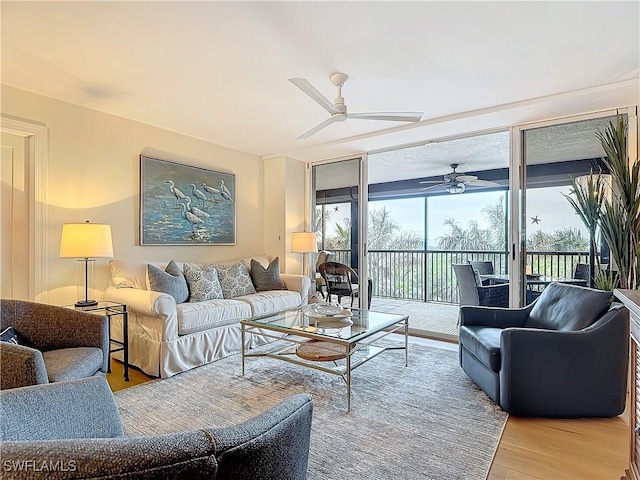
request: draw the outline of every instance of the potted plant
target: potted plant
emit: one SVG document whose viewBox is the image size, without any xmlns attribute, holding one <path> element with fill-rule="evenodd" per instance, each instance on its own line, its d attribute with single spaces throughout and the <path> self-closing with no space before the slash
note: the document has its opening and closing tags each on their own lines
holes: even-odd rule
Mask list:
<svg viewBox="0 0 640 480">
<path fill-rule="evenodd" d="M 600 224 L 603 235 L 611 251 L 611 257 L 615 263 L 618 273 L 620 288 L 627 289 L 637 289 L 640 285 L 640 265 L 638 265 L 640 257 L 640 161 L 636 158 L 632 163 L 628 157 L 627 142 L 627 124 L 623 116 L 618 113 L 615 123 L 610 121 L 604 132 L 595 133 L 605 152 L 606 156 L 603 160 L 608 169 L 611 176 L 611 196 L 604 201 Z"/>
<path fill-rule="evenodd" d="M 590 173 L 584 185 L 572 179 L 574 198 L 565 195 L 590 232 L 591 242 L 591 271 L 593 276 L 595 249 L 595 233 L 598 226 L 609 248 L 619 287 L 625 289 L 638 289 L 640 285 L 640 160 L 630 161 L 627 148 L 627 124 L 624 116 L 617 114 L 615 121 L 610 121 L 603 131 L 595 133 L 606 155 L 603 160 L 611 179 L 609 187 L 600 173 Z M 600 272 L 595 277 L 597 287 L 611 289 L 616 286 L 614 276 L 610 273 Z M 610 195 L 604 195 L 608 189 Z"/>
</svg>

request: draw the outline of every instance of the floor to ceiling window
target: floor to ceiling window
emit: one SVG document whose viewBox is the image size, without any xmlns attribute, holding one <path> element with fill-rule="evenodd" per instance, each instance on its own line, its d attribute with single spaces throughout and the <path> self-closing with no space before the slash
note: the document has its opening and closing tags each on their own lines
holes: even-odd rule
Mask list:
<svg viewBox="0 0 640 480">
<path fill-rule="evenodd" d="M 589 239 L 587 231 L 566 198 L 572 194 L 571 180 L 603 167 L 599 159 L 604 154 L 594 134 L 608 119 L 609 113 L 520 127 L 392 149 L 367 154 L 367 209 L 363 210 L 356 163 L 325 163 L 314 166 L 313 183 L 314 207 L 319 249 L 332 250 L 336 260 L 358 269 L 360 258 L 365 258 L 373 296 L 371 309 L 409 314 L 411 332 L 437 338 L 456 339 L 459 304 L 458 288 L 453 265 L 477 261 L 489 262 L 496 275 L 509 282 L 511 306 L 523 305 L 544 288 L 527 284 L 528 276 L 567 278 L 575 276 L 576 265 L 589 262 Z M 358 248 L 358 240 L 366 229 L 366 254 Z M 602 264 L 608 263 L 606 247 L 597 251 Z M 509 174 L 520 171 L 520 162 L 527 167 L 522 174 Z M 522 150 L 510 153 L 510 145 Z"/>
<path fill-rule="evenodd" d="M 505 131 L 446 140 L 368 155 L 369 178 L 368 265 L 373 287 L 372 309 L 410 313 L 410 329 L 415 333 L 440 338 L 457 338 L 458 296 L 452 265 L 470 260 L 493 260 L 498 270 L 505 268 L 506 205 L 508 184 L 509 133 Z"/>
</svg>

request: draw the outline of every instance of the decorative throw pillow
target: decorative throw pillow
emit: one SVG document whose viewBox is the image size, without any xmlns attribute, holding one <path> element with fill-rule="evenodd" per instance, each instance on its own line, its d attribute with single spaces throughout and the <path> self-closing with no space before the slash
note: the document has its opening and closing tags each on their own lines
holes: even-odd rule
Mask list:
<svg viewBox="0 0 640 480">
<path fill-rule="evenodd" d="M 184 263 L 184 274 L 186 278 L 189 289 L 189 302 L 199 302 L 203 301 L 223 298 L 223 293 L 216 268 L 213 264 L 194 264 Z"/>
<path fill-rule="evenodd" d="M 278 290 L 286 290 L 286 286 L 280 277 L 279 264 L 279 258 L 275 257 L 266 269 L 257 261 L 253 259 L 251 261 L 251 265 L 250 276 L 257 291 Z"/>
<path fill-rule="evenodd" d="M 247 265 L 243 261 L 239 261 L 231 265 L 215 265 L 217 270 L 224 298 L 228 298 L 257 293 L 250 276 Z"/>
<path fill-rule="evenodd" d="M 148 270 L 149 286 L 151 290 L 168 294 L 172 296 L 178 304 L 185 302 L 189 296 L 189 292 L 186 280 L 184 274 L 173 259 L 167 266 L 164 271 L 150 264 L 148 266 Z"/>
<path fill-rule="evenodd" d="M 17 345 L 19 344 L 18 340 L 18 336 L 12 326 L 8 327 L 0 333 L 0 341 L 10 343 Z"/>
</svg>

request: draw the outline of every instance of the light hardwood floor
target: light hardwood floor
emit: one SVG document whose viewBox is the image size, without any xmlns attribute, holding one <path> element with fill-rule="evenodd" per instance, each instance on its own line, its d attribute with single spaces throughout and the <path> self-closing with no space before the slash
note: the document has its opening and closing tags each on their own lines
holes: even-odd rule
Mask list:
<svg viewBox="0 0 640 480">
<path fill-rule="evenodd" d="M 618 480 L 623 476 L 628 465 L 629 446 L 628 441 L 629 415 L 627 410 L 622 416 L 608 419 L 538 419 L 509 417 L 486 480 Z M 113 392 L 143 383 L 153 379 L 135 368 L 129 368 L 130 382 L 125 382 L 123 378 L 123 364 L 117 361 L 112 361 L 112 373 L 106 375 Z M 448 349 L 457 349 L 457 345 L 430 340 L 412 338 L 412 340 Z"/>
</svg>

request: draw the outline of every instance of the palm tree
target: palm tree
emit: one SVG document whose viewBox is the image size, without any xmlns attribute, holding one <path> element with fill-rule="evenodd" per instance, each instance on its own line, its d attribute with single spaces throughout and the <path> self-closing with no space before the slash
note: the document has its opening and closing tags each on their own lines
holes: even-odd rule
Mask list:
<svg viewBox="0 0 640 480">
<path fill-rule="evenodd" d="M 368 245 L 370 249 L 387 249 L 393 241 L 396 234 L 400 229 L 397 223 L 391 219 L 390 212 L 384 207 L 381 209 L 372 209 L 369 211 L 368 234 Z"/>
<path fill-rule="evenodd" d="M 477 221 L 473 220 L 469 221 L 467 229 L 460 227 L 455 219 L 450 218 L 444 221 L 444 225 L 449 228 L 449 232 L 437 239 L 439 248 L 446 250 L 489 250 L 492 246 L 491 235 L 490 230 L 485 230 L 480 228 Z"/>
<path fill-rule="evenodd" d="M 599 257 L 597 254 L 597 245 L 596 232 L 600 221 L 603 204 L 605 197 L 605 190 L 606 182 L 600 174 L 594 175 L 592 170 L 584 183 L 575 178 L 571 178 L 572 188 L 569 195 L 562 193 L 569 202 L 582 221 L 589 232 L 589 262 L 590 268 L 589 281 L 589 285 L 592 286 L 594 282 L 596 261 L 599 267 L 600 265 Z"/>
<path fill-rule="evenodd" d="M 506 213 L 504 203 L 504 197 L 500 196 L 499 200 L 494 204 L 485 206 L 481 210 L 489 224 L 489 232 L 491 239 L 491 249 L 500 250 L 504 248 L 506 239 L 505 240 Z"/>
</svg>

